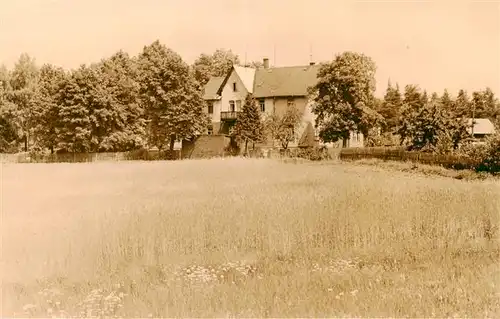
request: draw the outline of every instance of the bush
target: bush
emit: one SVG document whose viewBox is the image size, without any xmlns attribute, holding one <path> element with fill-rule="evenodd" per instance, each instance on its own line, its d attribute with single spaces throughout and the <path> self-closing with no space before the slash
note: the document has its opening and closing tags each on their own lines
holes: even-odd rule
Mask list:
<svg viewBox="0 0 500 319">
<path fill-rule="evenodd" d="M 485 144 L 474 145 L 470 143 L 463 145 L 460 150 L 460 154 L 469 158 L 476 162 L 475 170 L 478 172 L 500 173 L 500 133 L 496 133 L 496 134 L 489 138 Z"/>
<path fill-rule="evenodd" d="M 475 169 L 478 171 L 484 171 L 492 173 L 500 173 L 500 132 L 488 139 L 483 151 L 481 154 L 483 157 L 481 164 Z"/>
<path fill-rule="evenodd" d="M 326 147 L 322 146 L 315 146 L 313 147 L 301 148 L 297 150 L 296 157 L 307 159 L 314 161 L 326 160 L 331 159 L 331 157 Z"/>
</svg>

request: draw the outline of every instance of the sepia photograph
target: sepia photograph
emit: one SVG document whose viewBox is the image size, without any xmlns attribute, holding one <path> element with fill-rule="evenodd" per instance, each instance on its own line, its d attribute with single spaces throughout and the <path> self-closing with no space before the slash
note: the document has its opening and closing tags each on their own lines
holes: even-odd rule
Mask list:
<svg viewBox="0 0 500 319">
<path fill-rule="evenodd" d="M 0 0 L 0 318 L 500 318 L 500 1 L 443 0 Z"/>
</svg>

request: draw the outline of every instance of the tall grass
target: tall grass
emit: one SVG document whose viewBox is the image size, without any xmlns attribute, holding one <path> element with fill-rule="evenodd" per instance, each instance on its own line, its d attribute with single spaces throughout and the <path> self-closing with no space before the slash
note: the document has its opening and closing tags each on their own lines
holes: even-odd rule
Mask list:
<svg viewBox="0 0 500 319">
<path fill-rule="evenodd" d="M 129 317 L 228 317 L 381 316 L 441 317 L 445 316 L 494 317 L 500 314 L 499 293 L 499 242 L 500 184 L 494 181 L 466 182 L 436 177 L 420 177 L 348 165 L 288 164 L 267 160 L 221 159 L 174 162 L 128 162 L 118 163 L 6 165 L 2 166 L 3 314 L 10 316 L 88 316 L 103 315 Z"/>
</svg>

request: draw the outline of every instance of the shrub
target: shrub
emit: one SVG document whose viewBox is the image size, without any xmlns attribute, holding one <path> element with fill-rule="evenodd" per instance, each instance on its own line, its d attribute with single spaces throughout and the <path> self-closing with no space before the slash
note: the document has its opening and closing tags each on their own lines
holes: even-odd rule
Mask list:
<svg viewBox="0 0 500 319">
<path fill-rule="evenodd" d="M 463 145 L 460 150 L 460 154 L 469 158 L 476 162 L 475 170 L 479 172 L 483 172 L 496 173 L 500 172 L 500 133 L 496 133 L 496 134 L 489 138 L 485 144 L 473 145 L 475 144 L 470 143 Z"/>
<path fill-rule="evenodd" d="M 481 154 L 483 158 L 480 165 L 475 169 L 478 171 L 484 171 L 492 173 L 500 173 L 500 132 L 489 138 Z"/>
<path fill-rule="evenodd" d="M 296 157 L 307 159 L 314 161 L 326 160 L 331 159 L 331 157 L 326 147 L 322 146 L 314 146 L 316 147 L 299 148 L 296 154 Z"/>
</svg>

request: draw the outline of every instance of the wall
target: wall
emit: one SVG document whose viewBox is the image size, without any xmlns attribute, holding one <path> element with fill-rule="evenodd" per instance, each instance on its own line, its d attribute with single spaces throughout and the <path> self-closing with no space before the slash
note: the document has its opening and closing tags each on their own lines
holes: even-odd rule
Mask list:
<svg viewBox="0 0 500 319">
<path fill-rule="evenodd" d="M 245 99 L 248 93 L 243 83 L 237 74 L 235 70 L 233 70 L 227 82 L 223 88 L 221 96 L 220 105 L 220 109 L 218 113 L 218 118 L 214 118 L 214 122 L 220 122 L 220 112 L 229 111 L 229 101 L 232 100 L 236 101 L 239 100 L 241 101 L 241 105 L 243 105 Z M 237 82 L 237 92 L 233 92 L 233 82 Z M 236 109 L 236 111 L 241 111 L 241 109 Z M 214 113 L 215 115 L 215 108 Z"/>
<path fill-rule="evenodd" d="M 298 130 L 297 138 L 296 142 L 291 142 L 288 147 L 296 147 L 306 128 L 309 121 L 314 126 L 314 117 L 311 108 L 312 104 L 308 100 L 306 97 L 293 97 L 295 106 L 303 114 L 301 123 Z M 274 98 L 266 98 L 266 113 L 270 113 L 274 112 L 281 116 L 285 113 L 288 107 L 288 97 L 276 97 Z M 275 145 L 279 145 L 278 141 Z"/>
<path fill-rule="evenodd" d="M 230 144 L 230 138 L 223 135 L 201 135 L 196 139 L 192 141 L 183 141 L 183 145 L 181 153 L 183 158 L 207 158 L 214 157 L 223 156 L 225 148 Z"/>
</svg>

